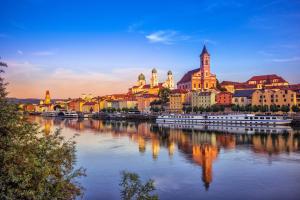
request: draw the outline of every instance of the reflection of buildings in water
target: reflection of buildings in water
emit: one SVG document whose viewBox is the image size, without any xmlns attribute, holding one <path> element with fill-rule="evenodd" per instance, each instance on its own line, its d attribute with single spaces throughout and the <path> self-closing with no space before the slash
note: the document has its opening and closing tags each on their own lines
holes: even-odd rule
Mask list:
<svg viewBox="0 0 300 200">
<path fill-rule="evenodd" d="M 195 145 L 193 146 L 192 157 L 195 163 L 196 163 L 201 166 L 202 166 L 202 179 L 204 183 L 206 189 L 208 189 L 210 184 L 212 181 L 212 164 L 213 162 L 217 157 L 219 151 L 217 147 L 209 144 L 205 144 L 201 145 Z"/>
<path fill-rule="evenodd" d="M 139 152 L 141 153 L 145 153 L 146 149 L 146 143 L 144 138 L 140 135 L 138 136 L 138 140 Z"/>
<path fill-rule="evenodd" d="M 29 119 L 32 121 L 40 124 L 45 127 L 46 134 L 49 134 L 51 129 L 54 125 L 62 127 L 66 127 L 77 131 L 90 130 L 94 131 L 95 134 L 109 134 L 113 137 L 129 137 L 138 147 L 138 151 L 142 153 L 146 152 L 147 143 L 151 145 L 152 156 L 153 160 L 157 160 L 161 147 L 167 148 L 169 156 L 171 159 L 177 149 L 189 160 L 202 167 L 202 179 L 207 189 L 212 181 L 212 168 L 214 160 L 217 158 L 220 148 L 229 149 L 233 149 L 239 146 L 247 146 L 252 149 L 256 153 L 269 153 L 267 154 L 286 152 L 296 151 L 300 149 L 299 144 L 299 134 L 295 133 L 277 134 L 234 134 L 211 131 L 207 132 L 193 129 L 184 129 L 164 127 L 158 127 L 154 124 L 123 121 L 104 121 L 88 119 L 83 120 L 65 119 L 50 119 L 39 117 Z"/>
<path fill-rule="evenodd" d="M 254 152 L 259 153 L 266 153 L 271 154 L 275 153 L 276 154 L 283 152 L 291 152 L 299 150 L 299 140 L 298 135 L 293 134 L 289 134 L 287 135 L 256 135 L 252 136 L 252 140 L 253 148 Z"/>
<path fill-rule="evenodd" d="M 172 158 L 174 154 L 175 150 L 175 143 L 172 141 L 168 143 L 168 153 L 170 158 Z"/>
<path fill-rule="evenodd" d="M 160 142 L 158 138 L 154 137 L 152 137 L 152 156 L 154 160 L 157 160 L 160 150 Z"/>
</svg>

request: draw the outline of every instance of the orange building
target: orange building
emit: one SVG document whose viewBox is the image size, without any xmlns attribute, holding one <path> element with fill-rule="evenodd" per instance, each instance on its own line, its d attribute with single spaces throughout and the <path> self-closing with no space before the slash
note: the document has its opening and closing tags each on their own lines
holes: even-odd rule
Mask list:
<svg viewBox="0 0 300 200">
<path fill-rule="evenodd" d="M 225 105 L 223 106 L 231 105 L 232 103 L 232 93 L 228 92 L 221 92 L 217 94 L 216 97 L 216 103 L 219 105 Z"/>
<path fill-rule="evenodd" d="M 270 87 L 274 88 L 278 88 L 284 86 L 288 86 L 289 84 L 286 80 L 282 78 L 282 77 L 275 74 L 270 74 L 272 75 L 265 75 L 255 76 L 251 77 L 248 81 L 244 82 L 238 82 L 224 81 L 220 84 L 222 88 L 226 89 L 229 92 L 234 93 L 235 90 L 244 90 L 257 89 L 270 88 Z"/>
<path fill-rule="evenodd" d="M 210 70 L 210 56 L 207 50 L 205 44 L 202 51 L 202 52 L 200 56 L 200 68 L 195 69 L 190 71 L 185 74 L 177 84 L 177 88 L 182 89 L 190 90 L 205 89 L 212 89 L 216 87 L 216 75 L 212 74 Z"/>
<path fill-rule="evenodd" d="M 157 100 L 159 99 L 158 95 L 150 94 L 144 94 L 140 96 L 138 96 L 136 97 L 137 101 L 137 106 L 139 111 L 142 112 L 150 112 L 150 106 L 151 108 L 150 104 L 152 101 Z"/>
<path fill-rule="evenodd" d="M 178 113 L 182 112 L 184 102 L 185 103 L 187 103 L 188 99 L 188 91 L 183 89 L 174 89 L 176 90 L 172 90 L 170 95 L 169 110 L 170 112 L 174 112 Z"/>
</svg>

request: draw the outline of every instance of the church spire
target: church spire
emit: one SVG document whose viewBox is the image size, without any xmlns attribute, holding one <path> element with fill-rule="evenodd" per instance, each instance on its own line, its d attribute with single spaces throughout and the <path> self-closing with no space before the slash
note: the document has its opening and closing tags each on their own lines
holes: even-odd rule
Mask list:
<svg viewBox="0 0 300 200">
<path fill-rule="evenodd" d="M 202 51 L 200 55 L 201 56 L 205 54 L 206 54 L 210 55 L 209 54 L 207 50 L 206 45 L 204 45 Z"/>
</svg>

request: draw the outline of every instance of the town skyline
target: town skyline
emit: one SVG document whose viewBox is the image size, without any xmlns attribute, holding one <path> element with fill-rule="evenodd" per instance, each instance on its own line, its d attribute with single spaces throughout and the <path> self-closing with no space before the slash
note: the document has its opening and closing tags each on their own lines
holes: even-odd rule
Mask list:
<svg viewBox="0 0 300 200">
<path fill-rule="evenodd" d="M 277 74 L 292 83 L 299 83 L 300 45 L 299 30 L 298 26 L 300 2 L 296 1 L 285 2 L 268 0 L 260 1 L 189 1 L 182 3 L 155 2 L 145 5 L 136 1 L 116 4 L 112 2 L 90 4 L 81 2 L 71 5 L 68 1 L 60 3 L 44 0 L 23 0 L 16 5 L 13 1 L 3 1 L 3 17 L 0 22 L 0 56 L 8 65 L 5 76 L 8 86 L 9 96 L 20 98 L 41 98 L 46 90 L 50 90 L 53 98 L 75 98 L 84 93 L 97 96 L 102 95 L 126 92 L 135 82 L 138 75 L 144 72 L 148 83 L 152 67 L 157 69 L 160 82 L 164 81 L 166 75 L 169 70 L 173 71 L 175 84 L 189 69 L 199 68 L 199 57 L 203 44 L 207 45 L 211 55 L 211 68 L 220 82 L 226 80 L 243 82 L 256 75 Z M 77 15 L 83 11 L 83 15 Z M 69 11 L 67 15 L 65 10 Z"/>
</svg>

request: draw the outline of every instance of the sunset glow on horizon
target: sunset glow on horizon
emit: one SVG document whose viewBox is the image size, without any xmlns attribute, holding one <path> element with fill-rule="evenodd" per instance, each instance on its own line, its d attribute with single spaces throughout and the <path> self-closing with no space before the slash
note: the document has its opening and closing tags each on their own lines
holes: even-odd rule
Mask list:
<svg viewBox="0 0 300 200">
<path fill-rule="evenodd" d="M 145 74 L 147 84 L 150 80 L 151 70 L 155 67 L 158 71 L 159 80 L 164 82 L 169 69 L 174 73 L 175 85 L 187 71 L 200 67 L 199 55 L 205 43 L 211 56 L 211 70 L 216 74 L 219 81 L 230 80 L 244 82 L 254 75 L 277 74 L 291 83 L 300 83 L 300 56 L 299 16 L 300 2 L 295 0 L 289 1 L 256 0 L 230 1 L 194 1 L 190 0 L 182 2 L 166 1 L 153 1 L 147 4 L 140 1 L 115 2 L 111 1 L 107 2 L 98 1 L 82 2 L 39 0 L 26 0 L 18 1 L 4 0 L 1 5 L 2 9 L 0 24 L 0 59 L 8 64 L 5 75 L 5 80 L 9 83 L 8 87 L 9 97 L 24 98 L 43 98 L 46 90 L 50 91 L 52 98 L 74 98 L 79 97 L 83 94 L 91 94 L 97 96 L 120 93 L 125 93 L 135 84 L 140 73 Z"/>
</svg>

